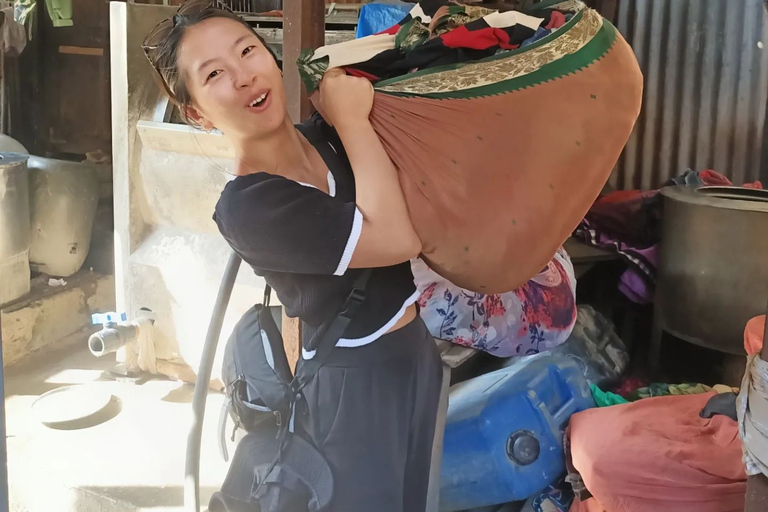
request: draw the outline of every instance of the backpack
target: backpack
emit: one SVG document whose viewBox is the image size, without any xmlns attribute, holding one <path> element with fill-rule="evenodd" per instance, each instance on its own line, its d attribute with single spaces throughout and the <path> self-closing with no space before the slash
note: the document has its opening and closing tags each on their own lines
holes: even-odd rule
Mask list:
<svg viewBox="0 0 768 512">
<path fill-rule="evenodd" d="M 228 460 L 224 435 L 228 417 L 234 420 L 233 440 L 238 427 L 248 432 L 238 444 L 221 490 L 213 494 L 209 503 L 209 512 L 320 512 L 330 505 L 333 488 L 333 477 L 327 462 L 312 444 L 293 431 L 293 418 L 299 393 L 313 377 L 344 332 L 365 298 L 365 289 L 372 270 L 364 270 L 355 281 L 352 290 L 338 314 L 326 328 L 318 330 L 315 357 L 301 362 L 294 377 L 287 360 L 282 337 L 269 308 L 271 289 L 267 285 L 263 303 L 248 310 L 237 323 L 225 347 L 222 372 L 227 397 L 219 423 L 220 452 Z"/>
</svg>

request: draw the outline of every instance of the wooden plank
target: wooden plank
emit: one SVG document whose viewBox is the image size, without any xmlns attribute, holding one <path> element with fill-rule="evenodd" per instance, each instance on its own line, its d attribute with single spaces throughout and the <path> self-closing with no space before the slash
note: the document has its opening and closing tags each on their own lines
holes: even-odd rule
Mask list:
<svg viewBox="0 0 768 512">
<path fill-rule="evenodd" d="M 609 261 L 618 259 L 618 255 L 609 251 L 587 245 L 571 236 L 563 245 L 571 260 L 574 264 L 587 263 L 593 263 L 603 261 Z"/>
<path fill-rule="evenodd" d="M 283 48 L 285 85 L 289 114 L 294 122 L 298 122 L 307 118 L 312 113 L 312 108 L 300 79 L 297 67 L 294 64 L 298 58 L 302 49 L 307 48 L 316 48 L 323 45 L 325 25 L 325 4 L 323 0 L 284 0 L 284 35 Z"/>
<path fill-rule="evenodd" d="M 359 17 L 360 5 L 338 5 L 332 10 L 326 11 L 325 22 L 328 25 L 349 25 L 351 30 L 357 25 Z M 250 14 L 246 13 L 241 15 L 244 20 L 250 23 L 255 23 L 261 25 L 282 25 L 284 17 L 275 16 L 266 16 L 255 14 Z"/>
<path fill-rule="evenodd" d="M 104 54 L 104 48 L 92 47 L 71 46 L 67 45 L 60 45 L 58 51 L 62 54 L 66 54 L 87 56 L 91 56 L 102 57 Z"/>
<path fill-rule="evenodd" d="M 198 155 L 204 158 L 234 158 L 234 149 L 226 138 L 218 132 L 205 132 L 187 125 L 142 120 L 137 123 L 137 130 L 144 146 L 155 150 Z"/>
<path fill-rule="evenodd" d="M 255 27 L 256 32 L 263 37 L 266 43 L 273 49 L 279 60 L 283 61 L 283 29 L 274 27 Z M 325 45 L 329 45 L 351 40 L 355 39 L 355 32 L 346 30 L 325 30 Z"/>
</svg>

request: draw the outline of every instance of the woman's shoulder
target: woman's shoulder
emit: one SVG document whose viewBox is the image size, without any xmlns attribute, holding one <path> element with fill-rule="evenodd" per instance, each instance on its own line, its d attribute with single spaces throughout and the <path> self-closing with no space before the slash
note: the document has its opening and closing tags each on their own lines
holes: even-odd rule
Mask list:
<svg viewBox="0 0 768 512">
<path fill-rule="evenodd" d="M 214 210 L 214 220 L 218 223 L 240 218 L 243 214 L 251 217 L 255 214 L 269 211 L 275 204 L 279 204 L 282 195 L 293 190 L 295 186 L 301 186 L 284 177 L 263 172 L 244 175 L 238 176 L 228 182 L 221 193 Z"/>
<path fill-rule="evenodd" d="M 317 111 L 306 120 L 294 126 L 314 145 L 324 144 L 329 142 L 333 144 L 340 142 L 337 132 Z"/>
</svg>

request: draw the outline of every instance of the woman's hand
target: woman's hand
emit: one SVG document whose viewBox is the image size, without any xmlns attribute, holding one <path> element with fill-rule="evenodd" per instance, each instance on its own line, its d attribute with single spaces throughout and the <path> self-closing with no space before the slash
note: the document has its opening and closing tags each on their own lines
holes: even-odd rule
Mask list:
<svg viewBox="0 0 768 512">
<path fill-rule="evenodd" d="M 421 252 L 422 244 L 413 226 L 395 167 L 368 119 L 373 105 L 373 87 L 367 79 L 348 76 L 340 69 L 333 69 L 328 71 L 320 85 L 319 92 L 312 96 L 313 103 L 327 122 L 335 127 L 344 147 L 355 177 L 356 205 L 363 217 L 361 231 L 348 268 L 373 268 L 394 265 L 409 261 Z"/>
<path fill-rule="evenodd" d="M 338 129 L 342 129 L 346 126 L 354 125 L 367 120 L 372 108 L 374 94 L 372 85 L 367 79 L 349 76 L 340 68 L 333 68 L 326 73 L 320 84 L 319 91 L 312 95 L 311 99 L 316 108 L 327 122 Z"/>
</svg>

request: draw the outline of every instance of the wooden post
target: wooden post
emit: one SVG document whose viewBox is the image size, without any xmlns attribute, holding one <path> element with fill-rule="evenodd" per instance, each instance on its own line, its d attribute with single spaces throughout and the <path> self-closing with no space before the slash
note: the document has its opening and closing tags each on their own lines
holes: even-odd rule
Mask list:
<svg viewBox="0 0 768 512">
<path fill-rule="evenodd" d="M 618 4 L 617 6 L 618 0 L 603 0 L 599 3 L 601 4 L 599 10 L 600 14 L 611 22 L 615 24 L 616 23 L 616 19 Z"/>
<path fill-rule="evenodd" d="M 763 338 L 763 345 L 760 356 L 763 360 L 768 361 L 768 306 L 766 309 L 766 320 L 764 333 Z"/>
<path fill-rule="evenodd" d="M 285 0 L 283 12 L 283 63 L 284 79 L 289 113 L 293 122 L 299 122 L 307 118 L 312 113 L 312 108 L 300 79 L 295 63 L 302 49 L 319 47 L 324 44 L 325 20 L 325 0 Z"/>
<path fill-rule="evenodd" d="M 316 48 L 324 45 L 325 33 L 325 0 L 285 0 L 283 12 L 283 68 L 288 110 L 291 119 L 295 122 L 299 122 L 310 116 L 312 112 L 312 107 L 301 81 L 295 63 L 303 48 Z M 301 352 L 301 324 L 299 319 L 286 317 L 283 313 L 282 330 L 284 345 L 290 366 L 294 369 Z"/>
</svg>

